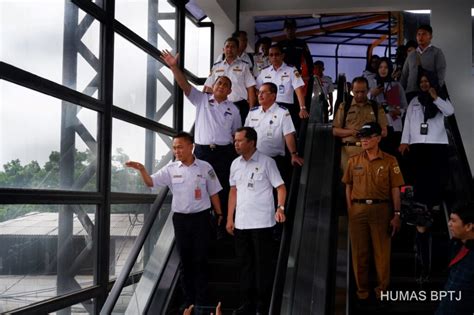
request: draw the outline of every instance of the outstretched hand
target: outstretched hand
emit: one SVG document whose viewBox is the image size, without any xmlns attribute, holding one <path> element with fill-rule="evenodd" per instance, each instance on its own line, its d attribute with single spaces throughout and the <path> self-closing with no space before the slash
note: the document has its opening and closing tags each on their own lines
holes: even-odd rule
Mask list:
<svg viewBox="0 0 474 315">
<path fill-rule="evenodd" d="M 168 50 L 162 50 L 161 53 L 160 59 L 164 62 L 170 67 L 172 67 L 177 66 L 178 62 L 179 54 L 178 52 L 174 57 Z"/>
</svg>

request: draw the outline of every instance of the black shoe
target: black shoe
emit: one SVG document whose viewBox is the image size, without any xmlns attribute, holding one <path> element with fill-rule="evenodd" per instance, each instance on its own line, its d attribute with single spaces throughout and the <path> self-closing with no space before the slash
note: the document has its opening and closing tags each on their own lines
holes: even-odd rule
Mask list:
<svg viewBox="0 0 474 315">
<path fill-rule="evenodd" d="M 250 304 L 246 303 L 242 305 L 239 308 L 234 310 L 232 314 L 233 315 L 251 315 L 255 314 L 255 308 Z"/>
</svg>

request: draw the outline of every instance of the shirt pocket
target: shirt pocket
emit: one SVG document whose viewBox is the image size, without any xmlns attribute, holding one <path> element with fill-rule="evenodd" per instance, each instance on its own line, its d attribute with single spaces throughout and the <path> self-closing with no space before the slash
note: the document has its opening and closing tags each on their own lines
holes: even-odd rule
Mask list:
<svg viewBox="0 0 474 315">
<path fill-rule="evenodd" d="M 181 184 L 184 183 L 184 177 L 182 176 L 180 177 L 172 177 L 172 180 L 171 181 L 173 185 L 177 184 Z"/>
</svg>

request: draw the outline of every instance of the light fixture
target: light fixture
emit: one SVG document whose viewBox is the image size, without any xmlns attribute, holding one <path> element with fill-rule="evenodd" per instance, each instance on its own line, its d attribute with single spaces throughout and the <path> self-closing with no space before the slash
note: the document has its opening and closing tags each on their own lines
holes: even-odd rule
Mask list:
<svg viewBox="0 0 474 315">
<path fill-rule="evenodd" d="M 431 10 L 404 10 L 404 12 L 416 14 L 430 14 L 431 12 Z"/>
</svg>

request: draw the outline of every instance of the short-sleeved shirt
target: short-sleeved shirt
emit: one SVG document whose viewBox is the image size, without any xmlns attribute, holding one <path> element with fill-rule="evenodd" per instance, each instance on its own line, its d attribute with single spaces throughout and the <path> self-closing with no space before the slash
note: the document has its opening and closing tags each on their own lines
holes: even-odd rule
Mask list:
<svg viewBox="0 0 474 315">
<path fill-rule="evenodd" d="M 201 92 L 193 87 L 188 97 L 189 101 L 196 107 L 195 140 L 196 144 L 207 145 L 213 144 L 222 145 L 232 144 L 233 140 L 233 135 L 238 128 L 241 127 L 241 119 L 239 111 L 235 104 L 227 100 L 220 103 L 216 100 L 213 95 Z"/>
<path fill-rule="evenodd" d="M 272 82 L 277 86 L 278 90 L 276 101 L 280 103 L 294 104 L 294 90 L 300 87 L 304 86 L 304 82 L 299 72 L 295 67 L 289 66 L 284 62 L 277 70 L 271 65 L 263 69 L 260 74 L 256 79 L 257 87 L 258 89 L 264 83 L 268 82 Z"/>
<path fill-rule="evenodd" d="M 260 152 L 272 157 L 280 155 L 285 156 L 285 141 L 284 137 L 289 134 L 295 132 L 295 128 L 288 110 L 284 107 L 274 103 L 271 107 L 264 111 L 262 106 L 254 107 L 250 110 L 245 122 L 245 126 L 253 127 L 256 130 L 258 138 L 257 144 L 257 148 Z"/>
<path fill-rule="evenodd" d="M 373 122 L 377 121 L 375 114 L 372 107 L 370 103 L 356 103 L 354 98 L 348 110 L 346 118 L 346 123 L 344 127 L 344 103 L 341 103 L 335 116 L 333 122 L 333 127 L 342 128 L 352 129 L 359 130 L 365 123 L 369 122 Z M 383 128 L 387 127 L 387 121 L 384 110 L 381 106 L 378 106 L 378 121 L 379 125 Z M 342 139 L 343 142 L 355 142 L 360 140 L 352 136 L 349 136 Z"/>
<path fill-rule="evenodd" d="M 238 229 L 245 229 L 266 228 L 275 225 L 275 206 L 273 196 L 273 188 L 278 187 L 284 183 L 273 159 L 263 154 L 257 150 L 247 162 L 242 156 L 235 159 L 231 165 L 229 182 L 231 186 L 235 186 L 237 190 L 237 194 L 235 218 L 235 227 Z"/>
<path fill-rule="evenodd" d="M 387 200 L 391 199 L 391 189 L 404 185 L 404 181 L 396 158 L 380 150 L 375 160 L 370 161 L 365 151 L 350 158 L 342 180 L 342 182 L 352 186 L 352 194 L 351 199 L 378 199 Z"/>
<path fill-rule="evenodd" d="M 151 176 L 154 187 L 159 186 L 168 186 L 173 194 L 171 209 L 174 212 L 187 214 L 199 212 L 211 208 L 210 197 L 222 190 L 222 187 L 211 165 L 204 161 L 195 158 L 194 162 L 188 166 L 179 161 L 171 162 Z M 200 192 L 196 193 L 199 188 Z"/>
<path fill-rule="evenodd" d="M 225 60 L 217 62 L 213 65 L 210 75 L 205 82 L 205 86 L 210 87 L 214 84 L 218 77 L 223 76 L 228 76 L 232 83 L 232 91 L 228 98 L 231 102 L 237 102 L 243 100 L 247 100 L 248 98 L 247 88 L 251 87 L 256 85 L 254 77 L 250 71 L 250 67 L 248 63 L 240 59 L 236 59 L 230 64 Z"/>
</svg>

